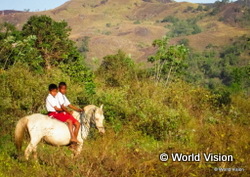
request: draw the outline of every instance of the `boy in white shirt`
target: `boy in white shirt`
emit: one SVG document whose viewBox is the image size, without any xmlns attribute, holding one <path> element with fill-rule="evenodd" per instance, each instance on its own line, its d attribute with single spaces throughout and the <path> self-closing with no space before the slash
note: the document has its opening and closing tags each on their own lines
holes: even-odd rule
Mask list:
<svg viewBox="0 0 250 177">
<path fill-rule="evenodd" d="M 57 99 L 56 100 L 56 96 L 58 92 L 58 87 L 54 84 L 50 84 L 49 87 L 49 94 L 46 99 L 46 108 L 48 112 L 48 116 L 50 116 L 59 120 L 63 122 L 66 122 L 69 128 L 70 133 L 71 137 L 70 143 L 77 143 L 77 137 L 74 132 L 73 127 L 73 125 L 77 125 L 75 129 L 78 128 L 79 131 L 80 123 L 71 115 L 70 114 L 66 114 L 62 108 L 61 107 Z"/>
<path fill-rule="evenodd" d="M 81 112 L 84 110 L 79 108 L 78 108 L 71 104 L 67 98 L 65 94 L 66 94 L 67 90 L 67 86 L 65 82 L 60 82 L 59 85 L 59 91 L 56 96 L 55 98 L 56 98 L 60 105 L 60 106 L 64 112 L 64 114 L 68 116 L 73 118 L 72 120 L 73 120 L 72 122 L 75 127 L 74 132 L 73 132 L 75 137 L 77 137 L 80 126 L 80 123 L 75 119 L 74 119 L 72 115 L 73 112 L 68 110 L 67 107 L 68 107 L 76 111 Z"/>
</svg>

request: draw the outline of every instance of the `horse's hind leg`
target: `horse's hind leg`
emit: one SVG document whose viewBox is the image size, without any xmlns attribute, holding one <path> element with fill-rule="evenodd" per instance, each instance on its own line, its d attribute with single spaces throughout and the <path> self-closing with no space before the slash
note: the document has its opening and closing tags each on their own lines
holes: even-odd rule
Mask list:
<svg viewBox="0 0 250 177">
<path fill-rule="evenodd" d="M 34 153 L 34 157 L 37 161 L 37 150 L 36 152 L 37 144 L 40 142 L 41 138 L 42 137 L 31 137 L 31 140 L 25 151 L 25 156 L 26 160 L 28 160 L 30 155 L 30 153 L 34 152 L 32 153 Z"/>
</svg>

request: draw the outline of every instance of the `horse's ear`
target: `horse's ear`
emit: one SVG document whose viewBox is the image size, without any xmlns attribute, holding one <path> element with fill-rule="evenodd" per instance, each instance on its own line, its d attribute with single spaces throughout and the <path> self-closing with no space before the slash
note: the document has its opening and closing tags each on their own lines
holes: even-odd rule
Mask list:
<svg viewBox="0 0 250 177">
<path fill-rule="evenodd" d="M 103 103 L 100 107 L 101 110 L 103 110 Z"/>
</svg>

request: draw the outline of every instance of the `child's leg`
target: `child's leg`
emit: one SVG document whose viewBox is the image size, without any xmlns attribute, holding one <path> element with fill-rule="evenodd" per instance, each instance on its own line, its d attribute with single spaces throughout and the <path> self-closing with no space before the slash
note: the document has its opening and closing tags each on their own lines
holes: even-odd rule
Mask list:
<svg viewBox="0 0 250 177">
<path fill-rule="evenodd" d="M 57 113 L 59 112 L 52 112 L 54 113 L 50 113 L 49 116 L 51 116 L 63 122 L 66 122 L 68 126 L 71 137 L 70 141 L 73 142 L 77 142 L 77 138 L 75 136 L 73 128 L 73 122 L 69 116 L 70 115 L 66 114 L 63 112 Z"/>
<path fill-rule="evenodd" d="M 66 121 L 70 132 L 71 138 L 71 140 L 69 141 L 76 142 L 77 142 L 77 140 L 73 130 L 73 125 L 72 120 L 68 119 Z"/>
<path fill-rule="evenodd" d="M 77 138 L 80 127 L 80 123 L 77 121 L 75 122 L 74 123 L 75 127 L 74 132 L 74 136 Z"/>
<path fill-rule="evenodd" d="M 77 140 L 78 133 L 80 128 L 80 123 L 70 114 L 66 113 L 66 114 L 68 117 L 68 119 L 72 121 L 72 123 L 75 127 L 73 134 L 74 132 L 74 136 L 76 139 Z"/>
</svg>

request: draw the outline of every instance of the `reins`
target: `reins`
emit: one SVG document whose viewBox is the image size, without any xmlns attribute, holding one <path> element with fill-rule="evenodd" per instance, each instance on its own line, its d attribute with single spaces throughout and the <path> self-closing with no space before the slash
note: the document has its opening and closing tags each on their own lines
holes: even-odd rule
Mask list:
<svg viewBox="0 0 250 177">
<path fill-rule="evenodd" d="M 85 129 L 85 131 L 91 127 L 91 124 L 94 124 L 95 128 L 96 126 L 93 119 L 96 109 L 94 109 L 92 114 L 90 118 L 90 120 L 88 120 L 86 115 L 85 112 L 81 112 L 80 115 L 81 130 L 81 138 L 84 139 L 83 136 L 82 130 L 83 132 L 83 126 Z M 88 123 L 89 123 L 89 127 L 88 127 L 83 124 Z"/>
<path fill-rule="evenodd" d="M 83 139 L 82 131 L 83 129 L 83 116 L 85 118 L 86 117 L 84 112 L 80 112 L 80 116 L 81 130 L 81 138 Z"/>
</svg>

